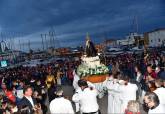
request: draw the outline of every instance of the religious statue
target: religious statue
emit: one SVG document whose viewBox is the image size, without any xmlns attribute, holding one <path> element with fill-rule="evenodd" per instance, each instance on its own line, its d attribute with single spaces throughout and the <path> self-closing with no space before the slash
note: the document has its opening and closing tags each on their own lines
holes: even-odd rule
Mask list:
<svg viewBox="0 0 165 114">
<path fill-rule="evenodd" d="M 93 43 L 90 39 L 88 35 L 87 34 L 86 42 L 86 46 L 85 50 L 87 58 L 88 57 L 93 57 L 97 56 L 97 52 Z"/>
</svg>

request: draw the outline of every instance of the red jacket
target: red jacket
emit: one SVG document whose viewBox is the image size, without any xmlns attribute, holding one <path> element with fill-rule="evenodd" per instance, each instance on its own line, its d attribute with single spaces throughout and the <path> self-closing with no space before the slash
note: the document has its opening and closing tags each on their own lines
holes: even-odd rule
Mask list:
<svg viewBox="0 0 165 114">
<path fill-rule="evenodd" d="M 125 114 L 140 114 L 142 113 L 138 112 L 137 113 L 126 110 L 125 109 Z"/>
<path fill-rule="evenodd" d="M 12 91 L 6 91 L 6 95 L 9 100 L 13 102 L 17 101 L 16 100 L 16 98 L 13 94 Z"/>
</svg>

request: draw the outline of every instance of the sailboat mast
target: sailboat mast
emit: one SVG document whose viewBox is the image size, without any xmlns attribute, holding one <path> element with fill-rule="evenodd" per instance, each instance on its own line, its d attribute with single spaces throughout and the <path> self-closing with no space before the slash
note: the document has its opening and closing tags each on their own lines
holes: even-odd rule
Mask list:
<svg viewBox="0 0 165 114">
<path fill-rule="evenodd" d="M 44 52 L 44 43 L 43 34 L 41 34 L 42 44 L 42 48 Z"/>
</svg>

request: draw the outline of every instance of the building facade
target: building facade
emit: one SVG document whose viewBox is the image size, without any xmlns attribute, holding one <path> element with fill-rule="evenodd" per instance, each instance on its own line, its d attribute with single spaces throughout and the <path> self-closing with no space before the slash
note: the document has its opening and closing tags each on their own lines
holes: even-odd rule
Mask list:
<svg viewBox="0 0 165 114">
<path fill-rule="evenodd" d="M 159 47 L 164 46 L 165 42 L 165 29 L 157 29 L 149 32 L 147 32 L 147 36 L 145 37 L 148 37 L 148 46 L 153 47 Z"/>
</svg>

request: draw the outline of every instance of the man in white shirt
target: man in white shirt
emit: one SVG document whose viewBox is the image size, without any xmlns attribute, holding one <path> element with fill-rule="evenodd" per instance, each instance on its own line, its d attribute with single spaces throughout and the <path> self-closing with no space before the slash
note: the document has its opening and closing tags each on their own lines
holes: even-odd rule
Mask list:
<svg viewBox="0 0 165 114">
<path fill-rule="evenodd" d="M 115 90 L 118 90 L 118 86 L 120 86 L 118 82 L 118 79 L 116 79 L 118 75 L 118 74 L 114 74 L 107 78 L 106 83 L 107 84 L 103 84 L 103 88 L 104 87 L 107 89 L 108 93 L 108 108 L 107 113 L 110 114 L 117 113 L 121 113 L 121 102 L 119 100 L 119 96 L 120 98 L 119 94 L 120 95 L 118 91 Z M 117 76 L 113 76 L 115 75 L 116 75 Z"/>
<path fill-rule="evenodd" d="M 165 114 L 165 105 L 163 105 L 159 103 L 159 99 L 157 95 L 153 92 L 147 92 L 144 97 L 144 101 L 145 105 L 149 108 L 149 110 L 148 114 Z"/>
<path fill-rule="evenodd" d="M 80 104 L 80 112 L 83 114 L 89 113 L 98 114 L 99 107 L 97 101 L 97 97 L 98 93 L 97 90 L 91 87 L 88 87 L 88 85 L 86 81 L 84 80 L 80 80 L 79 79 L 78 84 L 81 89 L 83 91 L 79 93 L 75 93 L 72 98 L 73 101 L 75 102 L 79 102 Z"/>
<path fill-rule="evenodd" d="M 156 88 L 157 86 L 156 90 L 155 90 L 152 92 L 156 93 L 159 99 L 160 103 L 161 104 L 165 105 L 165 94 L 164 96 L 165 92 L 165 88 L 163 86 L 163 80 L 161 79 L 157 79 L 155 82 Z"/>
<path fill-rule="evenodd" d="M 105 88 L 108 92 L 108 105 L 107 110 L 108 108 L 107 113 L 114 113 L 114 97 L 113 86 L 114 88 L 113 84 L 114 86 L 113 77 L 108 77 L 103 83 L 103 88 Z"/>
<path fill-rule="evenodd" d="M 136 96 L 138 95 L 136 95 L 138 88 L 136 84 L 133 84 L 128 81 L 130 80 L 128 76 L 123 76 L 123 80 L 120 82 L 120 86 L 118 87 L 116 91 L 119 91 L 120 93 L 120 99 L 122 103 L 121 112 L 124 113 L 126 108 L 127 108 L 127 105 L 130 100 L 136 100 Z"/>
<path fill-rule="evenodd" d="M 80 102 L 75 102 L 76 109 L 76 113 L 78 113 L 80 110 Z M 94 84 L 90 83 L 92 82 L 87 81 L 88 87 L 91 87 L 96 89 Z M 78 86 L 77 88 L 76 91 L 75 89 L 76 93 L 81 93 L 82 91 L 82 89 Z M 77 85 L 78 85 L 78 81 L 77 80 Z"/>
<path fill-rule="evenodd" d="M 67 98 L 66 100 L 63 96 L 63 91 L 61 86 L 57 87 L 56 93 L 57 97 L 58 98 L 56 98 L 50 102 L 50 107 L 49 105 L 50 109 L 51 114 L 74 114 L 73 108 L 71 103 Z"/>
</svg>

